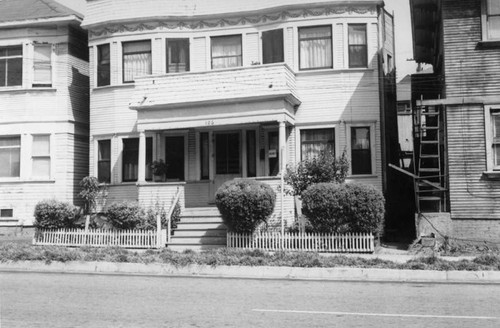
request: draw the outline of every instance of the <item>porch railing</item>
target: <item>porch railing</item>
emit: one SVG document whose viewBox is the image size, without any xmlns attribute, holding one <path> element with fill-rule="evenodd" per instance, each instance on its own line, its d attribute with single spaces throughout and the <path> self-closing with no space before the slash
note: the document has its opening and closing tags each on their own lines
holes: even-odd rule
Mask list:
<svg viewBox="0 0 500 328">
<path fill-rule="evenodd" d="M 73 246 L 74 247 L 84 246 L 97 247 L 107 247 L 111 246 L 118 247 L 144 249 L 159 248 L 165 245 L 167 232 L 164 228 L 158 233 L 154 230 L 120 230 L 86 229 L 59 229 L 55 230 L 37 229 L 34 235 L 33 241 L 33 245 Z"/>
<path fill-rule="evenodd" d="M 282 234 L 278 232 L 267 233 L 259 232 L 252 234 L 242 234 L 227 232 L 227 248 L 258 249 L 272 251 L 284 250 L 299 251 L 332 252 L 333 253 L 370 253 L 374 251 L 374 237 L 372 233 L 325 234 L 311 233 L 286 233 Z"/>
</svg>

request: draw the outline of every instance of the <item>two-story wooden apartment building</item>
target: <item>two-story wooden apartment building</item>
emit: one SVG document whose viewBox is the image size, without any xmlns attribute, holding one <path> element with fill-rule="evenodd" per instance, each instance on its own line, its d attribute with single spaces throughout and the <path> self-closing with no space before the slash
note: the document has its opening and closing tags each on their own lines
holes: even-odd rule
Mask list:
<svg viewBox="0 0 500 328">
<path fill-rule="evenodd" d="M 0 5 L 0 227 L 32 224 L 34 205 L 41 200 L 53 198 L 64 201 L 73 202 L 78 200 L 79 180 L 88 174 L 88 118 L 89 114 L 87 34 L 80 27 L 83 16 L 51 0 L 40 1 L 30 0 L 1 0 Z"/>
<path fill-rule="evenodd" d="M 242 177 L 264 180 L 278 189 L 280 168 L 329 149 L 339 155 L 345 150 L 351 160 L 350 179 L 375 185 L 382 190 L 384 182 L 384 142 L 386 91 L 384 81 L 392 79 L 394 53 L 392 16 L 383 10 L 383 0 L 325 0 L 305 2 L 296 0 L 254 1 L 206 0 L 202 1 L 116 0 L 89 0 L 83 25 L 89 32 L 91 91 L 91 117 L 90 172 L 108 185 L 108 201 L 136 200 L 148 206 L 160 202 L 168 205 L 176 190 L 180 190 L 183 207 L 203 207 L 213 203 L 215 190 L 226 180 Z M 148 164 L 162 158 L 168 165 L 165 182 L 156 182 Z M 284 216 L 293 219 L 293 200 L 287 197 Z M 276 213 L 279 218 L 280 196 Z"/>
<path fill-rule="evenodd" d="M 416 165 L 418 176 L 434 175 L 427 180 L 435 183 L 419 189 L 417 183 L 417 193 L 422 213 L 431 210 L 433 200 L 437 206 L 434 210 L 440 210 L 444 213 L 431 215 L 425 214 L 420 220 L 422 233 L 433 231 L 437 235 L 480 241 L 500 241 L 500 2 L 495 0 L 410 0 L 411 5 L 414 41 L 414 57 L 416 61 L 433 65 L 434 74 L 416 76 L 412 82 L 415 97 L 419 106 L 416 118 L 427 123 L 419 127 L 415 151 L 420 153 L 420 159 Z M 429 222 L 434 226 L 429 228 Z"/>
</svg>

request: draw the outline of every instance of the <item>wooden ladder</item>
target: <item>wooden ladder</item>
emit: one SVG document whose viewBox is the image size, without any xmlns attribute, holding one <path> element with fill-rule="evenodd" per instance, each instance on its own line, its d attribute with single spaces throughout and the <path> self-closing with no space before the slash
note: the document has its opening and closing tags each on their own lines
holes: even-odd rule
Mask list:
<svg viewBox="0 0 500 328">
<path fill-rule="evenodd" d="M 414 140 L 418 140 L 418 158 L 415 159 L 415 175 L 419 177 L 415 181 L 415 194 L 416 204 L 418 212 L 439 212 L 446 211 L 446 177 L 444 163 L 444 128 L 442 110 L 441 106 L 417 106 L 414 121 Z"/>
</svg>

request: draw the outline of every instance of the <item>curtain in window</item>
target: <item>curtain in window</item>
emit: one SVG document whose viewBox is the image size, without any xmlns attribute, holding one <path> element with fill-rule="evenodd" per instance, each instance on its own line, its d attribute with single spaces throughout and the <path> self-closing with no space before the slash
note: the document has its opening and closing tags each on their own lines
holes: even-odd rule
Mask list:
<svg viewBox="0 0 500 328">
<path fill-rule="evenodd" d="M 242 51 L 241 38 L 240 34 L 235 36 L 214 37 L 211 39 L 212 45 L 212 68 L 216 69 L 223 68 L 237 67 L 242 65 Z"/>
<path fill-rule="evenodd" d="M 139 144 L 139 138 L 132 138 L 130 139 L 123 139 L 122 166 L 122 180 L 126 182 L 129 181 L 137 181 L 138 177 L 138 166 Z"/>
<path fill-rule="evenodd" d="M 488 15 L 487 19 L 488 29 L 488 38 L 491 39 L 499 39 L 500 37 L 500 1 L 496 0 L 488 0 L 487 5 Z"/>
<path fill-rule="evenodd" d="M 20 136 L 14 137 L 0 137 L 0 177 L 20 177 Z"/>
<path fill-rule="evenodd" d="M 366 25 L 349 25 L 348 29 L 349 47 L 349 67 L 367 67 L 367 46 Z"/>
<path fill-rule="evenodd" d="M 323 26 L 321 27 L 313 27 L 301 28 L 299 29 L 300 57 L 300 69 L 323 68 L 332 68 L 332 41 L 331 26 Z"/>
<path fill-rule="evenodd" d="M 305 159 L 317 157 L 324 152 L 330 152 L 335 155 L 334 129 L 312 129 L 308 130 L 301 130 L 301 153 L 302 159 Z"/>
<path fill-rule="evenodd" d="M 51 60 L 51 55 L 52 49 L 51 45 L 34 45 L 34 84 L 41 84 L 50 86 L 51 84 L 52 73 Z"/>
<path fill-rule="evenodd" d="M 151 41 L 139 41 L 137 42 L 131 42 L 123 44 L 123 78 L 124 82 L 129 82 L 133 81 L 135 77 L 149 75 L 152 73 L 152 66 L 151 45 Z"/>
</svg>

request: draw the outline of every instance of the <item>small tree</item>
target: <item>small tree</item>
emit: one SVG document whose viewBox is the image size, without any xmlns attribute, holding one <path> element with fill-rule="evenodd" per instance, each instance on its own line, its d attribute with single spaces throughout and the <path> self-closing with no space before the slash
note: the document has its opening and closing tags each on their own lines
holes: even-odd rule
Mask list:
<svg viewBox="0 0 500 328">
<path fill-rule="evenodd" d="M 301 161 L 294 167 L 287 167 L 284 179 L 287 184 L 293 189 L 288 192 L 294 196 L 299 196 L 310 186 L 317 183 L 330 182 L 341 183 L 345 182 L 349 167 L 349 163 L 345 150 L 341 156 L 337 158 L 330 152 L 322 152 L 318 157 L 310 158 Z"/>
<path fill-rule="evenodd" d="M 85 229 L 89 229 L 88 228 L 90 224 L 91 215 L 94 214 L 96 204 L 97 200 L 102 194 L 102 189 L 98 180 L 96 177 L 88 176 L 82 179 L 79 184 L 81 188 L 81 192 L 79 193 L 80 197 L 84 200 L 84 206 L 83 211 L 85 215 Z"/>
</svg>

